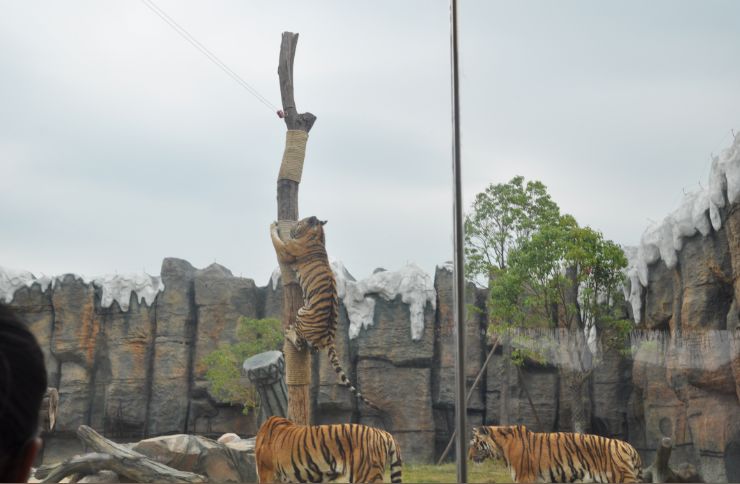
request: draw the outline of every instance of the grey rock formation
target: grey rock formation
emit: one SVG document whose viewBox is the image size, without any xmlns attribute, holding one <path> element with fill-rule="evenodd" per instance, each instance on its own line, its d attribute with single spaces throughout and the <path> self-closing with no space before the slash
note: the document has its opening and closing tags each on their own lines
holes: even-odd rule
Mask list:
<svg viewBox="0 0 740 484">
<path fill-rule="evenodd" d="M 593 432 L 600 434 L 628 441 L 628 415 L 629 401 L 632 391 L 632 385 L 631 381 L 632 367 L 631 361 L 623 355 L 616 349 L 611 349 L 601 354 L 601 362 L 594 368 L 593 377 Z"/>
<path fill-rule="evenodd" d="M 435 416 L 435 455 L 443 452 L 455 429 L 454 421 L 456 402 L 455 392 L 456 388 L 455 377 L 456 345 L 453 300 L 453 273 L 447 268 L 437 266 L 435 274 L 434 285 L 437 296 L 437 311 L 435 321 L 435 356 L 432 371 L 432 398 Z M 466 389 L 469 390 L 480 370 L 486 355 L 486 332 L 487 322 L 483 308 L 485 304 L 486 291 L 477 289 L 470 283 L 466 289 Z M 482 379 L 472 393 L 467 409 L 469 427 L 482 424 L 486 410 L 485 400 L 486 392 L 486 379 Z"/>
<path fill-rule="evenodd" d="M 444 406 L 454 410 L 455 402 L 455 346 L 453 300 L 453 277 L 451 272 L 438 266 L 435 276 L 435 288 L 438 298 L 436 323 L 437 351 L 435 370 L 434 400 L 435 406 Z M 466 313 L 466 382 L 470 386 L 480 370 L 485 358 L 484 349 L 486 323 L 484 315 L 469 309 Z M 484 385 L 479 385 L 477 390 L 472 394 L 468 409 L 482 412 L 484 406 L 483 401 Z M 466 304 L 473 307 L 482 307 L 485 297 L 481 302 L 479 295 L 474 286 L 469 285 L 466 292 Z"/>
<path fill-rule="evenodd" d="M 153 438 L 141 441 L 132 446 L 132 450 L 142 454 L 151 459 L 176 469 L 207 476 L 210 482 L 256 482 L 257 478 L 253 450 L 254 440 L 235 440 L 223 444 L 197 435 L 184 435 L 180 434 Z"/>
<path fill-rule="evenodd" d="M 391 432 L 400 444 L 405 460 L 409 462 L 430 462 L 434 456 L 434 425 L 431 394 L 431 376 L 433 363 L 435 336 L 434 312 L 428 303 L 424 311 L 424 330 L 420 341 L 414 341 L 411 336 L 409 321 L 409 309 L 399 296 L 391 302 L 380 297 L 372 296 L 376 300 L 373 326 L 361 331 L 352 346 L 356 349 L 355 377 L 358 389 L 381 409 L 379 413 L 361 403 L 358 408 L 360 423 L 376 426 Z"/>
<path fill-rule="evenodd" d="M 66 276 L 61 284 L 56 285 L 52 293 L 52 302 L 54 310 L 54 325 L 52 333 L 51 351 L 61 364 L 59 383 L 59 411 L 57 423 L 57 431 L 75 431 L 79 425 L 88 423 L 94 393 L 90 382 L 93 375 L 96 352 L 100 339 L 100 319 L 95 311 L 95 292 L 94 288 L 71 276 Z"/>
<path fill-rule="evenodd" d="M 149 372 L 154 340 L 155 308 L 145 304 L 139 305 L 138 300 L 133 296 L 128 311 L 122 313 L 115 304 L 111 308 L 97 310 L 97 317 L 100 321 L 99 347 L 96 356 L 94 382 L 91 382 L 92 402 L 90 417 L 90 425 L 103 429 L 111 436 L 140 438 L 146 435 L 147 410 L 149 383 Z"/>
<path fill-rule="evenodd" d="M 361 330 L 357 340 L 357 356 L 360 361 L 367 359 L 381 359 L 386 360 L 398 366 L 408 366 L 427 367 L 431 366 L 434 351 L 434 312 L 429 304 L 424 309 L 424 330 L 420 341 L 414 341 L 411 337 L 408 306 L 401 301 L 401 296 L 397 296 L 393 301 L 387 301 L 380 297 L 372 296 L 375 300 L 375 309 L 373 326 L 365 330 Z"/>
<path fill-rule="evenodd" d="M 38 285 L 18 290 L 11 304 L 32 329 L 44 350 L 51 384 L 59 388 L 60 399 L 57 430 L 60 435 L 75 431 L 80 424 L 89 424 L 110 437 L 134 438 L 173 433 L 199 433 L 215 437 L 225 432 L 254 436 L 257 430 L 254 415 L 243 415 L 240 407 L 217 402 L 210 393 L 202 360 L 219 345 L 235 342 L 238 317 L 281 317 L 282 287 L 257 287 L 251 279 L 235 277 L 218 264 L 199 270 L 182 259 L 164 259 L 161 274 L 165 288 L 150 305 L 131 297 L 129 311 L 122 311 L 117 304 L 102 309 L 100 290 L 69 275 L 44 293 Z M 592 373 L 592 427 L 595 432 L 628 440 L 638 447 L 648 462 L 662 436 L 671 436 L 676 444 L 673 461 L 688 460 L 708 479 L 740 478 L 735 462 L 740 458 L 740 305 L 740 212 L 728 211 L 725 228 L 708 236 L 686 239 L 677 266 L 669 271 L 661 261 L 649 267 L 649 285 L 643 293 L 644 329 L 654 332 L 635 340 L 632 355 L 607 350 Z M 390 302 L 376 295 L 373 325 L 360 331 L 358 338 L 349 340 L 347 310 L 341 305 L 336 342 L 342 366 L 361 392 L 383 409 L 380 413 L 358 402 L 341 384 L 323 351 L 313 356 L 313 406 L 315 423 L 361 422 L 385 428 L 399 439 L 406 462 L 430 462 L 438 457 L 454 428 L 454 335 L 452 331 L 452 275 L 441 267 L 435 272 L 436 312 L 429 303 L 424 310 L 424 329 L 420 341 L 411 339 L 408 305 L 398 297 Z M 562 424 L 569 421 L 556 366 L 526 362 L 519 372 L 500 352 L 491 361 L 468 406 L 469 424 L 523 423 L 534 430 L 566 430 Z M 467 343 L 466 378 L 470 386 L 487 354 L 485 306 L 486 291 L 468 288 L 468 303 L 480 311 L 470 311 L 465 338 Z M 501 413 L 506 399 L 508 417 Z"/>
<path fill-rule="evenodd" d="M 207 368 L 204 359 L 221 345 L 238 343 L 237 329 L 240 318 L 245 317 L 253 319 L 258 318 L 259 295 L 256 285 L 252 279 L 234 277 L 230 271 L 224 267 L 214 263 L 206 268 L 196 272 L 193 282 L 196 327 L 194 343 L 190 393 L 190 404 L 187 432 L 214 434 L 232 431 L 242 433 L 247 432 L 249 428 L 245 421 L 239 418 L 241 412 L 238 408 L 219 405 L 216 400 L 209 392 L 209 384 L 205 376 Z"/>
<path fill-rule="evenodd" d="M 684 241 L 676 267 L 669 270 L 662 261 L 649 265 L 649 283 L 645 296 L 645 328 L 660 330 L 635 346 L 634 362 L 632 374 L 635 390 L 627 406 L 630 439 L 649 458 L 663 436 L 673 437 L 676 447 L 672 460 L 691 462 L 708 481 L 740 480 L 740 467 L 735 464 L 740 453 L 740 395 L 737 369 L 740 365 L 740 355 L 737 330 L 740 265 L 740 213 L 734 205 L 723 215 L 724 227 L 705 236 L 696 235 Z"/>
<path fill-rule="evenodd" d="M 189 398 L 191 355 L 196 330 L 194 284 L 196 269 L 185 260 L 168 258 L 163 261 L 161 276 L 166 289 L 156 298 L 157 314 L 155 337 L 155 345 L 152 363 L 152 376 L 147 435 L 155 435 L 173 432 L 182 432 L 186 431 Z"/>
<path fill-rule="evenodd" d="M 434 457 L 434 423 L 431 398 L 431 368 L 399 367 L 388 361 L 377 359 L 364 359 L 359 361 L 357 366 L 358 382 L 363 392 L 372 397 L 373 401 L 381 408 L 382 412 L 366 411 L 361 413 L 360 423 L 383 428 L 392 433 L 400 444 L 405 461 L 410 462 L 430 462 Z"/>
<path fill-rule="evenodd" d="M 314 409 L 314 420 L 317 424 L 340 423 L 351 422 L 354 414 L 358 411 L 358 401 L 348 388 L 340 384 L 338 376 L 327 355 L 327 351 L 323 350 L 313 357 L 314 366 L 312 376 L 316 393 Z M 339 360 L 348 377 L 357 388 L 359 385 L 353 363 L 356 353 L 351 346 L 349 336 L 349 321 L 344 306 L 340 304 L 339 319 L 335 339 L 335 343 Z M 371 401 L 375 398 L 373 394 L 361 389 Z"/>
<path fill-rule="evenodd" d="M 24 287 L 17 291 L 10 306 L 28 325 L 35 336 L 44 354 L 49 386 L 58 386 L 59 370 L 59 363 L 52 351 L 51 343 L 54 329 L 54 311 L 51 296 L 51 291 L 42 292 L 41 287 L 37 283 L 30 288 Z"/>
</svg>

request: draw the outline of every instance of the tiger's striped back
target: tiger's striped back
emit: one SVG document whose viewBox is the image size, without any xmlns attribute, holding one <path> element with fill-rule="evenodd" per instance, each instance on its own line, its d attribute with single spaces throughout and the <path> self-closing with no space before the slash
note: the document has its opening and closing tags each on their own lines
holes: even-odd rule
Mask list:
<svg viewBox="0 0 740 484">
<path fill-rule="evenodd" d="M 504 460 L 515 482 L 640 482 L 642 478 L 642 464 L 639 454 L 630 444 L 619 440 L 593 435 L 560 432 L 556 433 L 539 433 L 531 432 L 522 425 L 517 426 L 493 426 L 474 428 L 469 457 L 478 463 L 487 458 L 500 459 Z"/>
<path fill-rule="evenodd" d="M 339 306 L 336 283 L 326 252 L 323 222 L 314 217 L 308 217 L 297 222 L 292 230 L 291 239 L 283 243 L 273 232 L 273 243 L 284 251 L 297 272 L 304 299 L 304 305 L 298 310 L 296 321 L 293 327 L 299 340 L 304 341 L 315 350 L 328 349 L 328 357 L 342 384 L 348 387 L 352 393 L 372 408 L 379 410 L 377 406 L 362 395 L 351 382 L 343 369 L 337 356 L 335 337 L 339 311 Z"/>
<path fill-rule="evenodd" d="M 390 466 L 391 482 L 402 482 L 402 464 L 399 446 L 391 434 L 382 430 L 358 424 L 346 424 L 311 426 L 294 425 L 290 420 L 280 417 L 270 417 L 261 427 L 256 438 L 255 453 L 259 482 L 324 482 L 337 480 L 347 482 L 383 482 L 386 466 Z"/>
</svg>

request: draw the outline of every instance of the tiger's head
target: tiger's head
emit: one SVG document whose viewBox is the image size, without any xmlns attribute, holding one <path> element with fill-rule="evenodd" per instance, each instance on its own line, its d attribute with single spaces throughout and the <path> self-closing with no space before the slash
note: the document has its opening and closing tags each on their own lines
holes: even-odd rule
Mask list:
<svg viewBox="0 0 740 484">
<path fill-rule="evenodd" d="M 473 427 L 473 437 L 469 445 L 469 453 L 468 458 L 477 464 L 488 458 L 496 460 L 505 459 L 504 448 L 508 436 L 513 434 L 512 430 L 518 427 L 481 426 L 483 427 Z M 524 429 L 524 426 L 517 426 L 520 427 Z"/>
<path fill-rule="evenodd" d="M 327 221 L 320 221 L 316 216 L 312 216 L 300 220 L 291 228 L 291 237 L 294 239 L 303 239 L 307 240 L 318 239 L 323 244 L 325 240 L 324 236 L 323 225 L 327 223 Z"/>
</svg>

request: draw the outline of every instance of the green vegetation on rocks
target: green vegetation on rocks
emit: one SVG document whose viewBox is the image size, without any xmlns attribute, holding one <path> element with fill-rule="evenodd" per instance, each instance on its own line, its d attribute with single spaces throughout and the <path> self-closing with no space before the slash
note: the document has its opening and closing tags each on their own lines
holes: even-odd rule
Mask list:
<svg viewBox="0 0 740 484">
<path fill-rule="evenodd" d="M 247 384 L 241 374 L 242 363 L 247 358 L 266 351 L 281 349 L 283 338 L 281 323 L 278 319 L 251 319 L 241 316 L 237 330 L 238 343 L 219 346 L 204 359 L 207 367 L 206 376 L 211 386 L 210 391 L 214 397 L 224 402 L 240 404 L 244 405 L 245 412 L 257 405 L 256 394 L 254 388 Z"/>
</svg>

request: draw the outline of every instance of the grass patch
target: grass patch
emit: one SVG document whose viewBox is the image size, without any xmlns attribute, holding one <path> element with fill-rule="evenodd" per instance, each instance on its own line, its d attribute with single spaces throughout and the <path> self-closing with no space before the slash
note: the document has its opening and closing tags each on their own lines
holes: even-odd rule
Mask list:
<svg viewBox="0 0 740 484">
<path fill-rule="evenodd" d="M 407 464 L 403 465 L 403 473 L 402 477 L 404 483 L 453 483 L 457 482 L 457 473 L 455 463 L 446 463 L 440 466 L 432 465 L 425 465 Z M 468 482 L 473 483 L 512 483 L 511 476 L 502 463 L 496 462 L 491 460 L 487 460 L 481 464 L 468 463 Z"/>
</svg>

